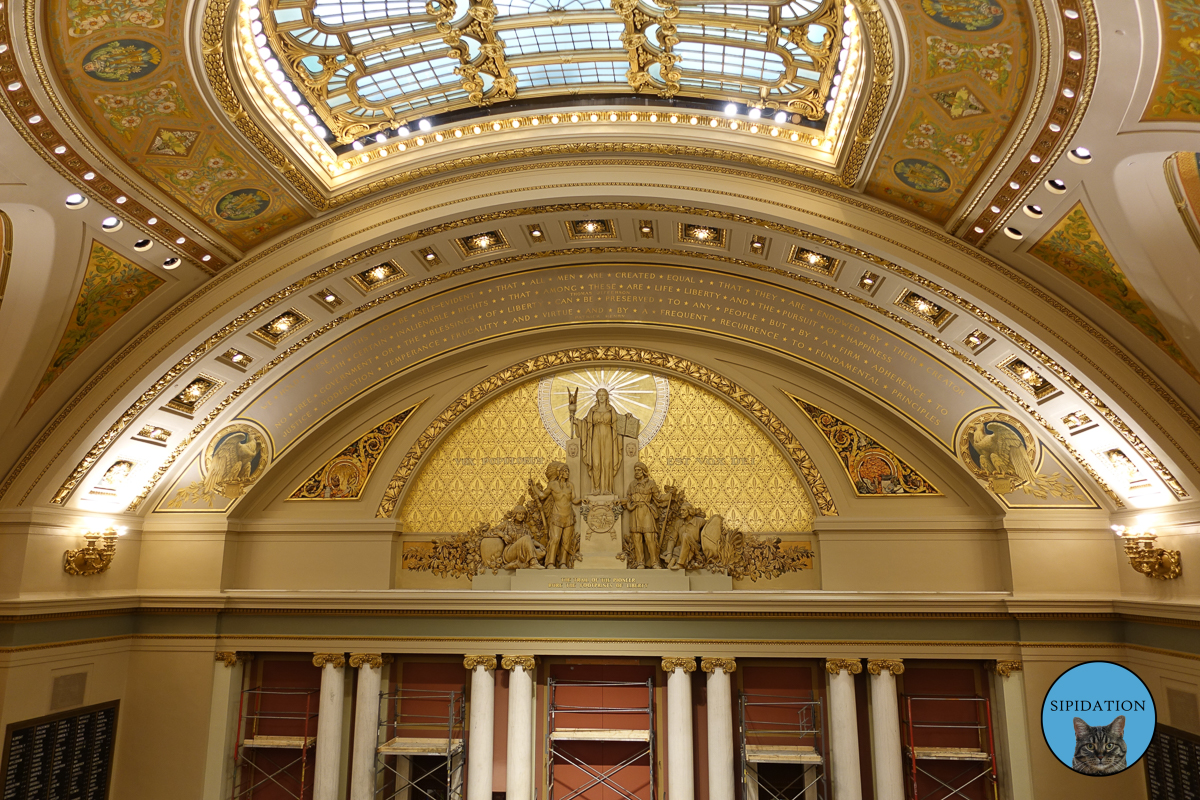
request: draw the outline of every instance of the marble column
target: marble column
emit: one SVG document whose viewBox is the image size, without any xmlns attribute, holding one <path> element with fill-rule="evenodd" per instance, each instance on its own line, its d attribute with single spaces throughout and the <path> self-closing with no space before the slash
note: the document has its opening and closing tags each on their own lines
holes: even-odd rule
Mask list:
<svg viewBox="0 0 1200 800">
<path fill-rule="evenodd" d="M 501 664 L 509 673 L 507 744 L 507 800 L 533 800 L 533 778 L 534 774 L 533 751 L 533 706 L 535 658 L 529 655 L 508 655 L 503 657 Z"/>
<path fill-rule="evenodd" d="M 497 663 L 495 657 L 490 655 L 469 655 L 464 657 L 464 667 L 471 671 L 471 682 L 466 800 L 491 800 L 493 788 L 494 673 Z"/>
<path fill-rule="evenodd" d="M 203 800 L 227 800 L 233 792 L 234 770 L 233 755 L 236 742 L 243 733 L 238 729 L 239 724 L 238 711 L 246 661 L 253 657 L 245 653 L 217 652 L 215 656 L 214 675 L 202 796 Z"/>
<path fill-rule="evenodd" d="M 353 746 L 351 757 L 351 777 L 350 800 L 373 800 L 376 787 L 376 759 L 378 742 L 381 674 L 385 658 L 379 654 L 351 653 L 349 660 L 350 666 L 358 670 Z"/>
<path fill-rule="evenodd" d="M 902 674 L 905 668 L 901 659 L 874 659 L 868 661 L 867 668 L 870 678 L 871 724 L 871 737 L 874 771 L 875 800 L 905 800 L 904 779 L 898 698 L 895 676 Z"/>
<path fill-rule="evenodd" d="M 735 791 L 734 752 L 734 734 L 732 692 L 730 674 L 736 670 L 736 661 L 731 658 L 702 658 L 701 667 L 707 675 L 707 735 L 709 800 L 733 800 Z"/>
<path fill-rule="evenodd" d="M 855 659 L 826 659 L 826 668 L 829 675 L 830 760 L 833 800 L 862 800 L 862 795 L 854 677 L 862 671 L 861 661 Z"/>
<path fill-rule="evenodd" d="M 695 657 L 664 657 L 661 663 L 662 669 L 668 676 L 667 772 L 668 776 L 667 800 L 695 800 L 694 785 L 692 739 L 692 709 L 691 674 L 696 668 Z"/>
<path fill-rule="evenodd" d="M 339 776 L 341 759 L 343 706 L 344 702 L 344 673 L 345 659 L 342 653 L 314 653 L 313 664 L 321 669 L 313 796 L 313 800 L 336 800 L 339 796 Z"/>
<path fill-rule="evenodd" d="M 1002 796 L 1007 800 L 1018 800 L 1034 797 L 1028 724 L 1022 662 L 1014 660 L 998 660 L 994 666 L 994 695 L 993 710 L 996 733 L 996 745 L 999 764 L 1002 771 L 1000 785 Z"/>
</svg>

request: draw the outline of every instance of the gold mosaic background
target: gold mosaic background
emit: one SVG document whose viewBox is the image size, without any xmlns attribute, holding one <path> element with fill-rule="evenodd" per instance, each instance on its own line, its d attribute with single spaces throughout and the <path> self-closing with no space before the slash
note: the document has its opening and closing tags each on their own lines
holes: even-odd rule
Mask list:
<svg viewBox="0 0 1200 800">
<path fill-rule="evenodd" d="M 810 499 L 783 455 L 746 416 L 721 397 L 685 381 L 670 380 L 671 400 L 667 418 L 659 434 L 640 454 L 661 486 L 669 480 L 686 489 L 688 498 L 709 513 L 720 513 L 749 533 L 778 533 L 808 530 L 815 515 Z M 542 480 L 546 462 L 565 459 L 565 454 L 545 430 L 537 407 L 537 381 L 526 382 L 497 396 L 452 430 L 422 466 L 398 514 L 405 533 L 459 533 L 482 521 L 492 522 L 524 497 L 528 477 Z"/>
</svg>

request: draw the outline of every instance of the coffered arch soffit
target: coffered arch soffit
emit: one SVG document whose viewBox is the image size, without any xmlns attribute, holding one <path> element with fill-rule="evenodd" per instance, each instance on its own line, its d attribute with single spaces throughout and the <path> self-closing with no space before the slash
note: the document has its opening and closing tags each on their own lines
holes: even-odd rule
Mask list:
<svg viewBox="0 0 1200 800">
<path fill-rule="evenodd" d="M 257 278 L 241 284 L 240 314 L 223 313 L 211 336 L 156 379 L 147 371 L 152 387 L 140 397 L 125 396 L 124 410 L 108 430 L 72 446 L 79 459 L 74 468 L 46 463 L 40 445 L 56 434 L 56 422 L 5 480 L 6 502 L 21 502 L 46 489 L 56 503 L 69 503 L 145 424 L 168 420 L 159 409 L 201 371 L 223 381 L 151 471 L 139 495 L 159 489 L 223 421 L 245 413 L 282 375 L 293 374 L 297 355 L 313 366 L 314 353 L 365 335 L 368 326 L 388 324 L 452 296 L 461 299 L 523 276 L 571 275 L 571 269 L 645 271 L 654 285 L 668 272 L 713 282 L 737 282 L 747 298 L 782 309 L 780 298 L 753 298 L 754 291 L 784 293 L 787 299 L 826 309 L 839 323 L 875 328 L 909 351 L 946 365 L 968 394 L 983 398 L 970 408 L 1007 407 L 1037 433 L 1083 481 L 1107 482 L 1096 452 L 1121 448 L 1139 471 L 1182 500 L 1192 493 L 1180 478 L 1189 469 L 1142 428 L 1134 428 L 1110 385 L 1101 396 L 1087 384 L 1093 367 L 1119 365 L 1120 351 L 1102 352 L 1087 344 L 1075 351 L 1084 371 L 1072 372 L 1065 341 L 1051 343 L 1046 331 L 1001 310 L 998 297 L 1037 297 L 1036 288 L 1011 275 L 1003 280 L 973 280 L 958 254 L 945 263 L 893 239 L 888 259 L 837 237 L 763 218 L 750 218 L 717 209 L 661 203 L 601 202 L 520 207 L 427 227 L 365 247 L 348 248 L 353 255 L 330 262 L 328 248 L 302 262 L 270 279 L 264 261 Z M 789 345 L 761 336 L 753 319 L 725 317 L 726 322 L 747 325 L 747 331 L 713 318 L 698 326 L 721 335 L 755 342 L 753 346 L 787 354 L 822 370 L 844 369 L 841 379 L 862 386 L 849 364 L 824 364 Z M 669 304 L 630 304 L 631 312 L 616 312 L 612 301 L 589 323 L 621 327 L 631 325 L 686 329 L 689 320 L 663 315 Z M 346 279 L 392 257 L 407 275 L 360 295 Z M 272 349 L 247 334 L 291 309 L 309 318 Z M 567 222 L 610 222 L 620 238 L 570 239 Z M 487 232 L 501 233 L 506 245 L 473 256 L 461 240 Z M 53 468 L 64 477 L 59 490 L 31 487 L 29 469 L 40 462 L 44 474 Z M 242 347 L 257 360 L 244 374 L 220 360 L 232 344 Z M 1064 418 L 1085 411 L 1094 447 L 1072 432 Z M 334 285 L 346 304 L 332 310 L 321 308 L 313 293 Z M 1013 356 L 1054 390 L 1037 398 L 1024 372 Z M 694 238 L 700 227 L 723 232 L 724 245 L 715 248 Z M 530 224 L 540 224 L 553 248 L 537 247 L 531 239 Z M 418 259 L 426 246 L 443 262 L 427 272 Z M 654 240 L 642 244 L 638 227 L 648 216 L 654 229 Z M 936 281 L 892 259 L 899 257 L 927 268 Z M 1063 308 L 1060 331 L 1083 322 Z M 823 274 L 804 258 L 805 249 L 833 271 Z M 756 235 L 764 238 L 765 258 L 750 250 Z M 1153 401 L 1153 392 L 1138 390 L 1134 405 Z M 873 287 L 859 284 L 868 270 L 881 279 Z M 888 395 L 867 387 L 900 412 Z M 1114 490 L 1112 497 L 1124 503 L 1132 498 Z M 972 334 L 982 334 L 980 346 L 967 342 Z M 948 448 L 954 433 L 945 433 L 940 440 Z M 340 382 L 353 387 L 354 376 L 343 375 Z M 829 234 L 847 233 L 822 222 Z M 565 324 L 568 316 L 538 323 Z M 823 358 L 836 357 L 836 350 L 825 348 Z M 487 331 L 473 331 L 471 338 L 485 338 Z M 671 292 L 647 295 L 665 300 Z M 239 278 L 252 278 L 250 265 Z M 1125 356 L 1127 368 L 1141 368 Z"/>
</svg>

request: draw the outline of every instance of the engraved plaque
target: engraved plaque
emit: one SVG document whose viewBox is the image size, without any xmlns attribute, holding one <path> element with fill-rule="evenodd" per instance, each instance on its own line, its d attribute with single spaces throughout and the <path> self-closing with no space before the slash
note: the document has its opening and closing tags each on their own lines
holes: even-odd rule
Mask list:
<svg viewBox="0 0 1200 800">
<path fill-rule="evenodd" d="M 51 800 L 105 800 L 108 796 L 116 724 L 118 700 L 82 709 L 10 724 L 7 728 L 3 753 L 3 800 L 24 800 L 28 798 Z"/>
</svg>

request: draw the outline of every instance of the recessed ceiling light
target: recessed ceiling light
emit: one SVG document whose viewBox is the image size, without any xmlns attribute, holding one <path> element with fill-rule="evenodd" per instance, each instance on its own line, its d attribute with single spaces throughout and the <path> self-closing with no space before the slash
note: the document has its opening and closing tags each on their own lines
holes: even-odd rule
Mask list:
<svg viewBox="0 0 1200 800">
<path fill-rule="evenodd" d="M 115 232 L 119 230 L 123 227 L 123 222 L 118 218 L 113 215 L 102 220 L 101 225 L 102 229 L 107 232 Z"/>
<path fill-rule="evenodd" d="M 736 115 L 738 110 L 737 105 L 733 103 L 729 103 L 724 110 L 725 115 L 731 117 Z"/>
<path fill-rule="evenodd" d="M 1004 231 L 1005 235 L 1014 240 L 1020 240 L 1024 238 L 1024 234 L 1019 230 L 1010 226 L 1005 226 Z"/>
<path fill-rule="evenodd" d="M 87 205 L 89 201 L 87 197 L 79 193 L 72 193 L 67 196 L 65 200 L 66 207 L 73 210 L 81 209 Z"/>
<path fill-rule="evenodd" d="M 167 270 L 174 270 L 182 263 L 181 259 L 177 257 L 172 257 L 167 259 L 162 263 L 162 267 Z"/>
<path fill-rule="evenodd" d="M 66 154 L 67 150 L 67 147 L 60 145 L 55 147 L 53 152 L 58 155 Z"/>
<path fill-rule="evenodd" d="M 1064 194 L 1066 191 L 1066 183 L 1059 179 L 1051 178 L 1046 181 L 1044 185 L 1047 190 L 1055 194 Z"/>
<path fill-rule="evenodd" d="M 1028 216 L 1035 219 L 1039 219 L 1043 217 L 1044 213 L 1040 206 L 1034 204 L 1031 204 L 1024 206 L 1023 211 Z"/>
<path fill-rule="evenodd" d="M 1078 147 L 1068 151 L 1068 158 L 1073 162 L 1079 164 L 1089 164 L 1093 157 L 1091 153 L 1087 148 L 1082 147 Z"/>
<path fill-rule="evenodd" d="M 418 124 L 419 129 L 423 131 L 427 131 L 431 129 L 432 125 L 428 119 L 421 119 Z"/>
<path fill-rule="evenodd" d="M 1064 16 L 1070 19 L 1079 19 L 1079 12 L 1074 9 L 1068 8 L 1063 11 Z"/>
<path fill-rule="evenodd" d="M 150 225 L 155 225 L 158 221 L 156 217 L 152 216 L 151 217 L 147 219 L 147 224 Z"/>
<path fill-rule="evenodd" d="M 133 244 L 134 251 L 143 252 L 150 250 L 153 246 L 153 241 L 149 239 L 140 239 Z"/>
<path fill-rule="evenodd" d="M 788 113 L 784 111 L 779 111 L 774 115 L 774 120 L 776 124 L 782 124 L 788 121 Z"/>
</svg>

